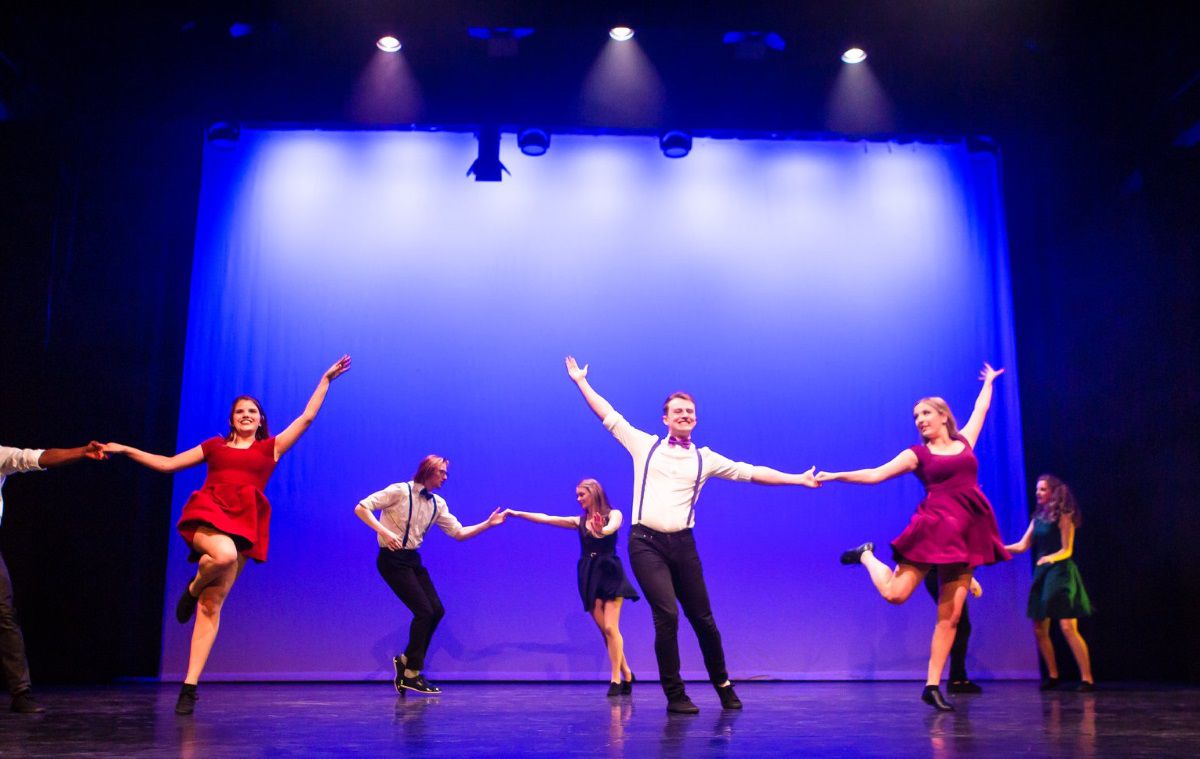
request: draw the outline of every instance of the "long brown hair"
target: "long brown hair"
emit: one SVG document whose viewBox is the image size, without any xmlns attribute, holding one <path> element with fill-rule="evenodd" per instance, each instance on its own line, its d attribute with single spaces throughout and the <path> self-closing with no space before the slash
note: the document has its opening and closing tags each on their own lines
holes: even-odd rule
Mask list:
<svg viewBox="0 0 1200 759">
<path fill-rule="evenodd" d="M 924 403 L 929 405 L 937 412 L 946 416 L 947 431 L 951 439 L 954 439 L 959 433 L 957 422 L 946 401 L 942 397 L 933 396 L 921 398 L 916 405 Z"/>
<path fill-rule="evenodd" d="M 604 489 L 597 480 L 590 478 L 585 478 L 578 483 L 577 488 L 581 488 L 590 493 L 592 506 L 588 508 L 584 523 L 591 519 L 594 514 L 601 514 L 606 524 L 612 509 Z"/>
<path fill-rule="evenodd" d="M 444 464 L 448 466 L 450 462 L 447 458 L 434 454 L 429 454 L 422 459 L 412 479 L 414 482 L 422 484 L 430 477 L 434 474 L 440 465 Z"/>
<path fill-rule="evenodd" d="M 1034 517 L 1042 521 L 1050 523 L 1058 523 L 1062 516 L 1069 516 L 1076 527 L 1081 526 L 1082 516 L 1074 496 L 1070 489 L 1061 479 L 1051 474 L 1041 474 L 1036 481 L 1045 481 L 1050 490 L 1050 497 L 1045 505 L 1038 504 Z"/>
<path fill-rule="evenodd" d="M 246 400 L 253 402 L 260 414 L 260 424 L 255 433 L 255 440 L 263 440 L 269 438 L 269 434 L 267 417 L 262 408 L 261 402 L 253 396 L 247 395 L 240 395 L 234 399 L 229 416 L 229 428 L 226 438 L 226 442 L 232 442 L 235 437 L 235 427 L 233 421 L 234 412 L 239 402 Z"/>
</svg>

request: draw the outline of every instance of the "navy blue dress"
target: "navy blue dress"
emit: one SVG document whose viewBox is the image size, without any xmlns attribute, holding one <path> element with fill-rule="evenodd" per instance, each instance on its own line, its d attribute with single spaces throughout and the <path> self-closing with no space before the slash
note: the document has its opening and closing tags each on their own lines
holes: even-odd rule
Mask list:
<svg viewBox="0 0 1200 759">
<path fill-rule="evenodd" d="M 616 555 L 617 532 L 602 538 L 595 538 L 586 528 L 586 517 L 580 517 L 578 529 L 581 545 L 581 556 L 577 565 L 578 587 L 585 612 L 591 612 L 596 599 L 611 600 L 620 597 L 636 601 L 641 598 L 626 577 L 620 558 Z"/>
</svg>

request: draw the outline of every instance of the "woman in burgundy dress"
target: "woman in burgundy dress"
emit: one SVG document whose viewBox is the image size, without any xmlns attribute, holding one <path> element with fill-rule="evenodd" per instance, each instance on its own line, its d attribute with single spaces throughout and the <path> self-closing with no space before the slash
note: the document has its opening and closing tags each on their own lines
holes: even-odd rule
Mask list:
<svg viewBox="0 0 1200 759">
<path fill-rule="evenodd" d="M 879 467 L 846 472 L 818 472 L 817 480 L 875 484 L 913 471 L 926 487 L 926 495 L 905 530 L 891 543 L 896 566 L 894 570 L 875 557 L 873 543 L 865 543 L 842 554 L 842 564 L 864 564 L 875 587 L 888 603 L 904 603 L 929 572 L 936 570 L 939 583 L 937 614 L 923 700 L 940 711 L 952 711 L 938 687 L 967 593 L 977 588 L 972 579 L 973 568 L 1012 558 L 1004 547 L 990 503 L 980 489 L 977 479 L 978 464 L 973 451 L 991 402 L 994 379 L 1004 372 L 985 363 L 980 378 L 983 384 L 970 419 L 960 432 L 946 401 L 937 397 L 922 398 L 914 407 L 914 420 L 922 440 Z"/>
<path fill-rule="evenodd" d="M 105 453 L 126 455 L 136 462 L 160 472 L 171 473 L 207 462 L 208 472 L 203 486 L 189 497 L 176 528 L 191 549 L 191 560 L 198 562 L 197 572 L 188 581 L 176 607 L 176 618 L 184 624 L 196 613 L 187 673 L 176 707 L 176 713 L 189 714 L 195 709 L 196 687 L 219 628 L 221 607 L 247 558 L 260 562 L 266 561 L 271 507 L 263 492 L 276 463 L 311 425 L 323 403 L 331 381 L 350 369 L 350 356 L 343 356 L 324 373 L 302 414 L 277 436 L 269 436 L 267 418 L 256 398 L 240 395 L 234 402 L 229 419 L 229 431 L 225 437 L 214 437 L 191 449 L 172 456 L 154 455 L 123 444 L 109 443 L 102 447 Z"/>
</svg>

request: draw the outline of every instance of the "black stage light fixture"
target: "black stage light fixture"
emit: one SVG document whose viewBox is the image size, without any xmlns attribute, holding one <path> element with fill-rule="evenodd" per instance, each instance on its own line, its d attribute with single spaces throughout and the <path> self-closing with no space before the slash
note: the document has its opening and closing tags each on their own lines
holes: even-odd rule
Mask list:
<svg viewBox="0 0 1200 759">
<path fill-rule="evenodd" d="M 474 175 L 475 181 L 480 182 L 501 182 L 503 173 L 510 173 L 500 161 L 499 155 L 500 141 L 500 132 L 497 127 L 488 126 L 480 128 L 476 135 L 478 142 L 478 156 L 467 171 L 468 176 Z"/>
<path fill-rule="evenodd" d="M 529 156 L 541 156 L 547 152 L 550 144 L 550 136 L 548 132 L 538 128 L 527 128 L 520 131 L 518 135 L 518 145 L 522 153 Z"/>
<path fill-rule="evenodd" d="M 664 156 L 670 158 L 681 158 L 688 155 L 692 147 L 692 139 L 690 135 L 684 132 L 675 130 L 671 130 L 663 133 L 660 137 L 660 148 Z"/>
</svg>

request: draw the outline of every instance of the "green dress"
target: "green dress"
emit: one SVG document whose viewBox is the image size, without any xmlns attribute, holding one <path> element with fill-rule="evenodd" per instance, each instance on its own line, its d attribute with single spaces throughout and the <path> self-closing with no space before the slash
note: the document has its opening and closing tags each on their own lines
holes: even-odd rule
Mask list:
<svg viewBox="0 0 1200 759">
<path fill-rule="evenodd" d="M 1032 619 L 1070 619 L 1090 616 L 1093 612 L 1090 600 L 1084 587 L 1076 564 L 1071 558 L 1038 566 L 1035 562 L 1042 557 L 1058 552 L 1062 548 L 1061 533 L 1057 523 L 1046 522 L 1036 517 L 1033 521 L 1032 545 L 1035 568 L 1027 608 L 1027 616 Z"/>
</svg>

